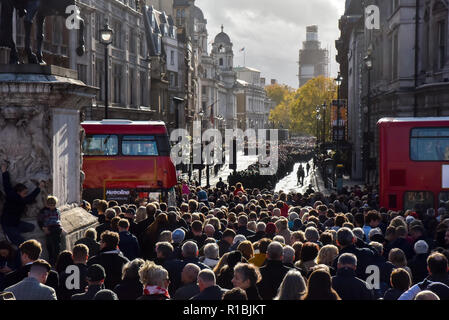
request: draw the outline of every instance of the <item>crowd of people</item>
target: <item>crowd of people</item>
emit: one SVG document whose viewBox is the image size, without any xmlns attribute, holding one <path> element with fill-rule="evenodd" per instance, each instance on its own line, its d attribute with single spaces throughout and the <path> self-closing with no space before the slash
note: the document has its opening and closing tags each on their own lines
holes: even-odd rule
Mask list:
<svg viewBox="0 0 449 320">
<path fill-rule="evenodd" d="M 83 201 L 83 207 L 98 218 L 99 226 L 86 231 L 85 236 L 77 241 L 74 247 L 60 252 L 52 251 L 49 262 L 41 258 L 43 244 L 36 240 L 23 241 L 16 247 L 8 241 L 0 241 L 0 290 L 2 298 L 13 297 L 18 300 L 267 300 L 449 300 L 449 210 L 443 206 L 437 210 L 415 211 L 410 210 L 397 212 L 378 207 L 376 191 L 371 188 L 345 187 L 341 193 L 326 196 L 310 188 L 304 194 L 245 188 L 240 182 L 232 187 L 225 184 L 205 189 L 188 185 L 174 207 L 160 201 L 142 202 L 136 204 L 120 205 L 115 201 L 96 200 L 91 204 Z M 79 272 L 78 284 L 68 286 L 75 267 Z M 50 199 L 46 219 L 53 219 L 54 199 Z M 47 247 L 52 250 L 59 250 L 53 237 L 48 236 Z"/>
</svg>

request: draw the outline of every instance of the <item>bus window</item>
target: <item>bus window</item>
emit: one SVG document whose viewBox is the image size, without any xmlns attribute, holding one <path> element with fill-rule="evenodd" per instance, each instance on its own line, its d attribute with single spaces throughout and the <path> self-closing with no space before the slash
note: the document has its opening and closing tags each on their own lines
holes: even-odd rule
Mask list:
<svg viewBox="0 0 449 320">
<path fill-rule="evenodd" d="M 122 143 L 122 154 L 125 156 L 159 156 L 158 151 L 157 144 L 155 140 L 154 136 L 123 136 Z"/>
<path fill-rule="evenodd" d="M 423 192 L 420 191 L 416 192 L 405 192 L 404 195 L 404 204 L 403 206 L 404 210 L 409 210 L 407 209 L 413 210 L 417 208 L 424 210 L 435 207 L 434 206 L 434 198 L 432 192 Z"/>
<path fill-rule="evenodd" d="M 440 192 L 439 195 L 439 206 L 444 205 L 449 202 L 449 191 L 443 191 L 445 192 Z"/>
<path fill-rule="evenodd" d="M 84 155 L 89 156 L 113 156 L 118 154 L 118 137 L 115 135 L 89 135 L 84 139 L 83 146 L 83 151 Z"/>
<path fill-rule="evenodd" d="M 411 130 L 410 153 L 411 160 L 420 161 L 442 161 L 449 160 L 449 128 L 415 128 Z"/>
</svg>

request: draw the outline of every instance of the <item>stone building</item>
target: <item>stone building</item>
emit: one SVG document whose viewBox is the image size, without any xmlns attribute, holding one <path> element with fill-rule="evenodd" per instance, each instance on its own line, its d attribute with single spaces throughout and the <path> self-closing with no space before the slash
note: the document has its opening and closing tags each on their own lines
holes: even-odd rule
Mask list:
<svg viewBox="0 0 449 320">
<path fill-rule="evenodd" d="M 337 57 L 344 80 L 341 89 L 341 95 L 348 100 L 349 128 L 349 138 L 352 145 L 352 176 L 356 179 L 363 178 L 372 182 L 377 182 L 378 136 L 376 124 L 379 119 L 385 117 L 404 117 L 445 116 L 449 115 L 449 53 L 447 49 L 448 43 L 449 13 L 447 1 L 441 0 L 418 1 L 414 0 L 397 0 L 363 1 L 347 0 L 344 14 L 338 23 L 342 34 L 336 42 L 338 53 Z M 366 29 L 364 12 L 366 6 L 376 4 L 380 10 L 380 29 Z"/>
<path fill-rule="evenodd" d="M 299 87 L 303 86 L 306 82 L 312 79 L 321 75 L 328 77 L 328 67 L 329 61 L 328 54 L 328 50 L 321 48 L 321 43 L 318 39 L 318 26 L 314 25 L 315 26 L 308 26 L 306 29 L 306 41 L 303 42 L 303 48 L 299 52 L 299 71 L 298 75 L 299 79 Z"/>
<path fill-rule="evenodd" d="M 265 81 L 260 77 L 261 71 L 247 67 L 239 67 L 234 69 L 237 74 L 238 81 L 237 94 L 237 111 L 239 128 L 246 130 L 246 129 L 251 128 L 256 130 L 261 129 L 269 128 L 268 122 L 269 112 L 273 107 L 273 103 L 268 98 L 265 89 Z"/>
</svg>

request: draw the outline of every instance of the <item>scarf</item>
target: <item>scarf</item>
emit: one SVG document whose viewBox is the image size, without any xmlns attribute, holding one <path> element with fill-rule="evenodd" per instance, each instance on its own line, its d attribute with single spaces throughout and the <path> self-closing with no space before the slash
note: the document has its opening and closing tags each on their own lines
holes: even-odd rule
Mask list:
<svg viewBox="0 0 449 320">
<path fill-rule="evenodd" d="M 154 286 L 146 285 L 144 289 L 144 295 L 148 296 L 151 295 L 163 295 L 170 299 L 170 296 L 168 290 L 165 289 L 158 286 Z"/>
</svg>

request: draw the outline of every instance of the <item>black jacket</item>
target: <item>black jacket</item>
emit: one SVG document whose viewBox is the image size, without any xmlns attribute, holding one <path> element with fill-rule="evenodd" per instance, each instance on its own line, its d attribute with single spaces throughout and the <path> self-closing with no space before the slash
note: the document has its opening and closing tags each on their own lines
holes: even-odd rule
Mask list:
<svg viewBox="0 0 449 320">
<path fill-rule="evenodd" d="M 422 281 L 428 276 L 427 263 L 428 254 L 418 254 L 409 262 L 409 266 L 412 272 L 412 278 L 413 283 L 417 283 Z"/>
<path fill-rule="evenodd" d="M 140 280 L 141 279 L 126 279 L 121 281 L 118 285 L 116 285 L 113 291 L 117 294 L 119 300 L 136 300 L 143 295 L 143 286 Z"/>
<path fill-rule="evenodd" d="M 266 237 L 266 236 L 265 232 L 261 231 L 259 231 L 254 234 L 255 235 L 249 236 L 247 240 L 252 241 L 250 242 L 254 243 L 260 240 L 265 237 Z"/>
<path fill-rule="evenodd" d="M 101 239 L 101 234 L 105 231 L 110 230 L 108 231 L 112 231 L 111 224 L 111 222 L 109 221 L 105 221 L 105 222 L 96 227 L 97 237 L 97 239 L 95 240 L 100 241 Z"/>
<path fill-rule="evenodd" d="M 240 226 L 242 227 L 238 227 L 237 231 L 236 229 L 236 234 L 240 234 L 245 236 L 247 238 L 251 236 L 254 236 L 255 234 L 256 233 L 252 231 L 247 229 L 247 227 L 246 227 Z"/>
<path fill-rule="evenodd" d="M 404 238 L 399 238 L 394 241 L 393 242 L 388 244 L 385 249 L 384 256 L 387 258 L 390 251 L 394 248 L 399 248 L 403 250 L 406 256 L 407 260 L 411 260 L 415 254 L 413 248 L 409 242 Z"/>
<path fill-rule="evenodd" d="M 90 285 L 85 293 L 77 294 L 73 295 L 71 298 L 71 300 L 77 300 L 75 301 L 84 300 L 93 300 L 94 297 L 97 292 L 105 288 L 104 287 L 103 285 Z"/>
<path fill-rule="evenodd" d="M 88 284 L 87 281 L 87 271 L 88 267 L 84 264 L 76 264 L 80 273 L 80 278 L 79 289 L 67 289 L 66 282 L 67 278 L 72 274 L 68 274 L 64 271 L 59 274 L 59 287 L 57 291 L 57 296 L 58 300 L 70 300 L 72 296 L 76 294 L 85 293 L 85 290 Z"/>
<path fill-rule="evenodd" d="M 28 276 L 32 264 L 29 264 L 9 273 L 5 276 L 5 285 L 4 287 L 6 288 L 15 284 L 21 281 Z M 53 270 L 50 270 L 47 280 L 45 284 L 46 285 L 51 287 L 57 292 L 59 285 L 59 276 L 57 272 Z"/>
<path fill-rule="evenodd" d="M 357 248 L 354 244 L 344 248 L 340 250 L 339 255 L 335 259 L 333 263 L 333 268 L 337 270 L 338 259 L 342 254 L 346 253 L 350 253 L 354 254 L 357 258 L 357 265 L 356 276 L 361 279 L 364 280 L 367 278 L 366 269 L 369 265 L 373 264 L 374 258 L 375 256 L 373 251 L 369 248 Z"/>
<path fill-rule="evenodd" d="M 233 268 L 230 268 L 228 267 L 220 273 L 217 277 L 217 285 L 218 285 L 223 288 L 228 289 L 232 289 L 233 287 L 232 281 L 231 281 L 234 275 Z"/>
<path fill-rule="evenodd" d="M 223 240 L 218 241 L 217 243 L 219 247 L 219 256 L 222 257 L 225 253 L 229 252 L 229 249 L 231 246 L 228 242 L 222 239 Z"/>
<path fill-rule="evenodd" d="M 79 244 L 83 244 L 87 246 L 89 250 L 89 257 L 92 257 L 98 254 L 100 250 L 100 244 L 96 241 L 94 239 L 86 238 L 81 238 L 75 242 L 75 245 Z"/>
<path fill-rule="evenodd" d="M 396 268 L 392 263 L 388 261 L 382 256 L 376 254 L 373 259 L 373 263 L 371 264 L 378 266 L 380 271 L 380 281 L 383 285 L 385 289 L 385 290 L 390 287 L 390 278 L 392 271 Z"/>
<path fill-rule="evenodd" d="M 184 286 L 179 288 L 176 292 L 173 298 L 175 300 L 188 300 L 200 293 L 199 287 L 198 286 L 195 281 L 195 283 L 188 284 Z"/>
<path fill-rule="evenodd" d="M 32 192 L 24 198 L 14 191 L 11 185 L 9 173 L 5 171 L 2 175 L 4 190 L 6 194 L 6 200 L 3 207 L 3 212 L 1 216 L 1 224 L 7 226 L 18 226 L 21 218 L 25 211 L 27 204 L 32 204 L 40 192 L 40 188 L 38 187 Z"/>
<path fill-rule="evenodd" d="M 347 268 L 342 269 L 338 269 L 336 276 L 332 277 L 332 287 L 338 294 L 342 300 L 373 300 L 374 296 L 372 290 L 367 289 L 367 283 L 364 281 L 356 277 L 356 274 L 354 270 Z"/>
<path fill-rule="evenodd" d="M 255 301 L 262 300 L 261 295 L 260 297 L 259 291 L 257 287 L 258 286 L 251 286 L 245 290 L 248 300 L 253 301 Z"/>
<path fill-rule="evenodd" d="M 227 291 L 216 285 L 215 285 L 205 289 L 201 292 L 190 299 L 191 300 L 211 300 L 218 301 L 222 300 L 222 298 L 223 294 Z"/>
<path fill-rule="evenodd" d="M 384 295 L 383 300 L 398 300 L 400 296 L 405 292 L 399 289 L 391 288 L 387 290 Z"/>
<path fill-rule="evenodd" d="M 106 289 L 113 290 L 116 285 L 121 281 L 122 273 L 122 269 L 125 264 L 130 261 L 118 250 L 112 250 L 102 249 L 99 254 L 93 257 L 88 260 L 87 265 L 90 266 L 94 264 L 98 264 L 102 266 L 105 270 L 106 276 L 104 284 Z"/>
<path fill-rule="evenodd" d="M 134 235 L 127 231 L 122 231 L 124 232 L 119 232 L 120 240 L 118 245 L 120 250 L 124 255 L 127 258 L 131 261 L 139 257 L 140 253 L 140 247 L 137 239 Z"/>
<path fill-rule="evenodd" d="M 260 272 L 262 276 L 262 280 L 257 285 L 260 295 L 263 300 L 272 300 L 276 295 L 279 287 L 284 277 L 290 269 L 282 264 L 282 261 L 266 260 L 266 264 L 260 268 Z"/>
</svg>

